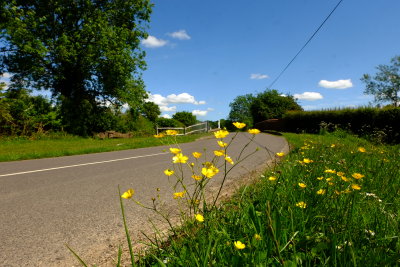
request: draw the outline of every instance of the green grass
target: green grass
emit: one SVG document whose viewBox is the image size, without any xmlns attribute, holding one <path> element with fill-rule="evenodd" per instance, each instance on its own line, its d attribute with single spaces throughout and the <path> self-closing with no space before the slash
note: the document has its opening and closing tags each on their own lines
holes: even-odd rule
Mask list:
<svg viewBox="0 0 400 267">
<path fill-rule="evenodd" d="M 137 137 L 125 139 L 103 139 L 85 138 L 67 135 L 67 136 L 48 137 L 32 140 L 25 138 L 16 138 L 0 139 L 0 162 L 42 158 L 74 155 L 112 151 L 131 149 L 155 146 L 161 145 L 160 140 L 153 137 Z M 177 142 L 181 143 L 193 141 L 201 137 L 208 136 L 208 134 L 196 134 L 198 135 L 178 136 L 177 138 Z"/>
<path fill-rule="evenodd" d="M 400 227 L 400 170 L 399 166 L 400 146 L 384 146 L 374 145 L 364 140 L 340 132 L 335 134 L 319 135 L 307 135 L 285 134 L 292 147 L 292 152 L 283 158 L 276 168 L 266 171 L 257 183 L 243 188 L 231 200 L 212 210 L 204 212 L 204 222 L 200 223 L 192 218 L 165 241 L 153 240 L 153 244 L 156 248 L 147 256 L 139 259 L 138 265 L 161 266 L 168 261 L 168 266 L 355 266 L 400 266 L 400 243 L 399 239 Z M 237 240 L 245 244 L 244 250 L 234 247 Z M 356 179 L 355 173 L 362 174 L 364 178 Z M 306 184 L 304 189 L 298 184 Z"/>
</svg>

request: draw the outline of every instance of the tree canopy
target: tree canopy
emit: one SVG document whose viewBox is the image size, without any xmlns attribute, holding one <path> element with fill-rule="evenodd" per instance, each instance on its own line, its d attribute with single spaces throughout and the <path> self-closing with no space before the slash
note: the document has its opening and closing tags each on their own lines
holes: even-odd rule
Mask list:
<svg viewBox="0 0 400 267">
<path fill-rule="evenodd" d="M 398 107 L 400 104 L 400 56 L 396 56 L 391 59 L 391 65 L 379 65 L 376 67 L 378 71 L 374 76 L 368 74 L 364 74 L 360 81 L 365 83 L 366 87 L 363 94 L 373 95 L 376 103 L 390 102 L 394 107 Z"/>
<path fill-rule="evenodd" d="M 12 74 L 10 88 L 33 88 L 41 90 L 51 90 L 53 96 L 58 97 L 62 105 L 61 109 L 63 121 L 69 131 L 75 133 L 83 135 L 89 134 L 93 126 L 92 122 L 94 117 L 103 110 L 102 106 L 109 102 L 120 104 L 127 103 L 131 106 L 141 105 L 147 96 L 141 76 L 141 71 L 145 68 L 144 53 L 140 48 L 140 40 L 148 36 L 145 30 L 151 14 L 151 5 L 149 0 L 73 0 L 57 1 L 39 0 L 35 1 L 21 0 L 0 0 L 0 74 L 8 72 Z"/>
<path fill-rule="evenodd" d="M 229 120 L 233 122 L 238 121 L 236 122 L 241 122 L 246 123 L 247 127 L 252 127 L 253 123 L 253 119 L 250 108 L 255 98 L 252 94 L 247 94 L 245 95 L 237 96 L 229 105 L 231 109 L 229 115 Z"/>
<path fill-rule="evenodd" d="M 276 90 L 267 90 L 263 92 L 258 94 L 257 95 L 252 103 L 250 108 L 254 123 L 255 123 L 270 119 L 277 119 L 281 118 L 288 111 L 299 111 L 303 110 L 301 106 L 297 103 L 293 96 L 286 96 Z"/>
<path fill-rule="evenodd" d="M 158 117 L 161 113 L 159 106 L 153 102 L 145 102 L 142 106 L 142 115 L 144 116 L 151 121 L 154 122 L 156 121 Z"/>
<path fill-rule="evenodd" d="M 189 126 L 193 125 L 197 123 L 197 119 L 195 115 L 194 116 L 191 112 L 183 111 L 182 112 L 178 112 L 173 115 L 173 119 L 174 119 L 184 124 L 186 127 Z"/>
<path fill-rule="evenodd" d="M 270 119 L 274 119 L 281 118 L 287 111 L 302 110 L 301 106 L 297 102 L 292 96 L 286 96 L 276 90 L 267 90 L 256 95 L 248 94 L 236 97 L 232 103 L 230 103 L 231 110 L 229 114 L 229 120 L 233 122 L 236 121 L 243 122 L 251 127 L 255 123 Z"/>
</svg>

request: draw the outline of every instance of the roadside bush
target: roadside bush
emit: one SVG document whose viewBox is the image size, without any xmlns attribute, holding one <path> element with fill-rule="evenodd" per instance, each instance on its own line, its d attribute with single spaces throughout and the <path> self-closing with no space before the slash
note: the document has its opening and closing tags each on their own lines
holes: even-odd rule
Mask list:
<svg viewBox="0 0 400 267">
<path fill-rule="evenodd" d="M 345 130 L 347 130 L 359 136 L 365 137 L 374 141 L 390 143 L 400 143 L 400 108 L 387 107 L 382 109 L 369 107 L 362 107 L 364 108 L 352 109 L 345 109 L 321 111 L 315 111 L 289 112 L 284 115 L 284 127 L 285 131 L 298 133 L 302 132 L 311 133 L 331 132 L 339 128 Z"/>
<path fill-rule="evenodd" d="M 184 127 L 184 124 L 174 119 L 170 119 L 161 117 L 159 118 L 157 118 L 156 123 L 157 126 L 160 127 Z"/>
</svg>

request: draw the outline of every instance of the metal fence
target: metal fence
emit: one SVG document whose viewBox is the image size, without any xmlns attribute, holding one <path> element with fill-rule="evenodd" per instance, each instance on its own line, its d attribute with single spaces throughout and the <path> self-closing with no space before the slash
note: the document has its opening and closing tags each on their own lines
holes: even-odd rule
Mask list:
<svg viewBox="0 0 400 267">
<path fill-rule="evenodd" d="M 193 125 L 186 127 L 157 127 L 156 129 L 158 134 L 167 130 L 176 130 L 178 133 L 178 135 L 185 135 L 202 132 L 208 132 L 209 130 L 209 126 L 207 121 L 205 122 L 204 122 Z"/>
</svg>

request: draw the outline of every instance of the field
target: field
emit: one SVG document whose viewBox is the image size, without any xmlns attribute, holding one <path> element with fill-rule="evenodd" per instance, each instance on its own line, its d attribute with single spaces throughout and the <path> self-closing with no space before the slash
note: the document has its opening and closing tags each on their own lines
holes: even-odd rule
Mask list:
<svg viewBox="0 0 400 267">
<path fill-rule="evenodd" d="M 65 156 L 113 151 L 140 148 L 162 145 L 156 138 L 150 137 L 141 137 L 122 139 L 107 139 L 85 138 L 69 135 L 54 135 L 56 136 L 43 137 L 38 139 L 20 138 L 0 138 L 0 162 L 41 158 Z M 177 138 L 178 142 L 190 142 L 207 135 L 208 134 L 197 134 L 195 135 L 180 136 Z"/>
<path fill-rule="evenodd" d="M 258 183 L 244 187 L 229 201 L 224 203 L 219 207 L 204 211 L 201 218 L 194 216 L 188 219 L 186 224 L 177 230 L 163 242 L 159 239 L 151 239 L 153 250 L 144 257 L 136 255 L 136 264 L 150 266 L 258 266 L 395 266 L 400 264 L 400 243 L 399 239 L 400 225 L 400 191 L 399 146 L 376 145 L 342 132 L 323 135 L 284 134 L 292 146 L 291 153 L 282 157 L 280 163 L 272 170 L 266 171 L 259 179 Z"/>
</svg>

